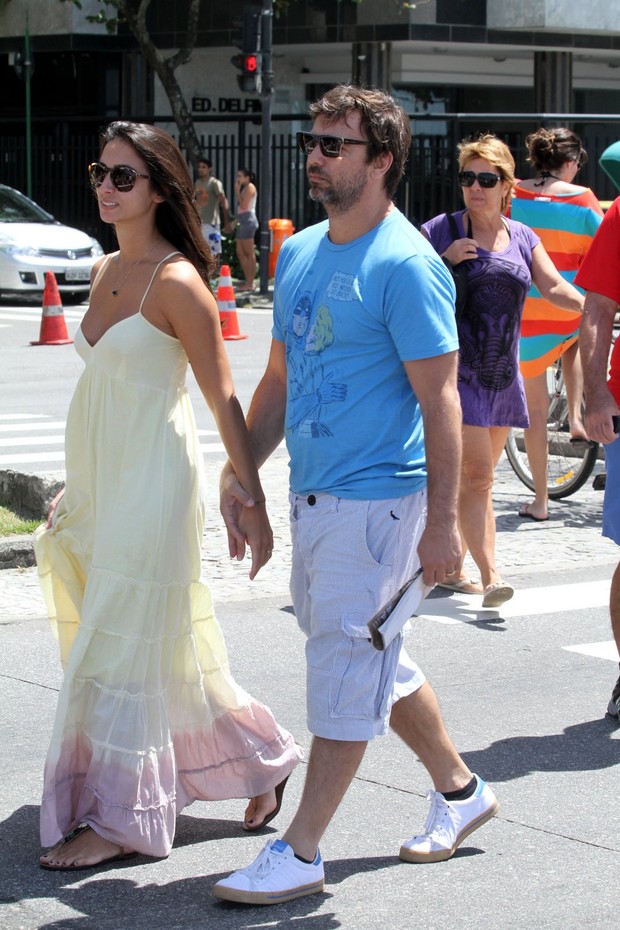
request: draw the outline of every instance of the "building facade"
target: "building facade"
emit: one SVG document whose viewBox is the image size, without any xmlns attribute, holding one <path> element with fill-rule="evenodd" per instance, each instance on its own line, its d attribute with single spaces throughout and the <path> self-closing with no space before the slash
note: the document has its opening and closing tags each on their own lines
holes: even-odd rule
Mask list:
<svg viewBox="0 0 620 930">
<path fill-rule="evenodd" d="M 520 160 L 523 137 L 552 114 L 571 114 L 571 124 L 585 136 L 586 146 L 595 157 L 620 131 L 620 0 L 592 0 L 582 6 L 569 0 L 420 0 L 409 10 L 398 0 L 289 0 L 273 20 L 273 68 L 272 129 L 281 164 L 274 164 L 273 215 L 290 215 L 304 201 L 290 139 L 295 131 L 306 126 L 307 103 L 334 83 L 353 79 L 390 88 L 411 116 L 421 150 L 409 184 L 416 185 L 428 170 L 439 187 L 439 201 L 414 204 L 415 219 L 420 221 L 443 200 L 441 172 L 451 172 L 450 156 L 460 135 L 488 129 L 506 137 Z M 96 132 L 99 125 L 118 116 L 153 120 L 176 135 L 167 94 L 150 69 L 126 23 L 110 31 L 88 19 L 103 7 L 99 0 L 82 0 L 82 8 L 60 0 L 0 0 L 0 72 L 1 180 L 24 189 L 19 154 L 25 119 L 24 40 L 28 28 L 32 65 L 29 86 L 33 146 L 37 149 L 33 197 L 64 219 L 75 218 L 79 196 L 72 174 L 96 154 Z M 260 160 L 260 97 L 240 92 L 232 62 L 245 3 L 238 0 L 201 0 L 196 46 L 189 61 L 175 72 L 200 137 L 229 193 L 240 160 L 256 170 Z M 146 23 L 155 44 L 167 54 L 184 45 L 188 2 L 151 1 Z M 606 200 L 616 194 L 598 171 L 594 157 L 584 180 Z M 40 195 L 61 175 L 62 208 Z M 285 214 L 287 196 L 295 202 Z M 297 225 L 309 218 L 296 215 Z"/>
</svg>

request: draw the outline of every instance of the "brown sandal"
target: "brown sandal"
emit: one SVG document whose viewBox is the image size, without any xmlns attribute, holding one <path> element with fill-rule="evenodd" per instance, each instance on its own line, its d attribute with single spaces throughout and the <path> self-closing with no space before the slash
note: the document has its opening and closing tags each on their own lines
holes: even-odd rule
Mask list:
<svg viewBox="0 0 620 930">
<path fill-rule="evenodd" d="M 60 871 L 78 871 L 95 868 L 114 862 L 128 859 L 138 856 L 137 851 L 126 852 L 122 852 L 106 858 L 92 864 L 58 865 L 39 861 L 40 867 L 47 870 Z M 93 829 L 88 825 L 84 824 L 79 826 L 65 837 L 47 853 L 60 849 L 74 841 L 79 836 L 86 831 Z"/>
<path fill-rule="evenodd" d="M 276 806 L 273 811 L 265 816 L 260 823 L 249 826 L 247 822 L 243 822 L 243 829 L 249 832 L 256 832 L 267 826 L 276 816 L 280 812 L 284 790 L 289 777 L 288 775 L 286 778 L 275 787 L 276 802 Z"/>
</svg>

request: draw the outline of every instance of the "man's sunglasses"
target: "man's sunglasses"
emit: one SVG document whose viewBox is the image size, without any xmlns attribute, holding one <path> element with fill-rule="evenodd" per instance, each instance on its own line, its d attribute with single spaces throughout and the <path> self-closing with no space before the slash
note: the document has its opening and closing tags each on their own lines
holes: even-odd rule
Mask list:
<svg viewBox="0 0 620 930">
<path fill-rule="evenodd" d="M 117 165 L 111 168 L 100 162 L 93 162 L 88 167 L 89 180 L 93 189 L 99 188 L 109 172 L 112 183 L 119 192 L 128 192 L 132 190 L 138 178 L 142 178 L 149 179 L 149 176 L 140 173 L 132 167 L 127 165 Z"/>
<path fill-rule="evenodd" d="M 496 186 L 498 182 L 502 180 L 502 177 L 492 172 L 481 172 L 477 174 L 472 171 L 462 171 L 458 173 L 458 182 L 461 187 L 471 187 L 477 180 L 481 188 L 492 188 Z"/>
<path fill-rule="evenodd" d="M 328 135 L 321 135 L 308 132 L 297 132 L 297 141 L 299 149 L 304 155 L 309 155 L 315 148 L 318 143 L 322 154 L 326 157 L 333 158 L 340 157 L 344 144 L 355 145 L 368 145 L 371 143 L 367 140 L 357 140 Z"/>
</svg>

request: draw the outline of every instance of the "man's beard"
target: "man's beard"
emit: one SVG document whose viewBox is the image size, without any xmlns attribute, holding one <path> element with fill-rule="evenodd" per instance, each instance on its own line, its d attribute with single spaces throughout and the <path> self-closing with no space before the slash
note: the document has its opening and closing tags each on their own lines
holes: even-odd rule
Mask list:
<svg viewBox="0 0 620 930">
<path fill-rule="evenodd" d="M 323 204 L 326 208 L 330 208 L 329 212 L 345 212 L 360 201 L 367 182 L 367 173 L 365 167 L 355 175 L 335 183 L 329 180 L 327 176 L 316 170 L 308 175 L 310 186 L 309 196 L 313 201 Z M 312 187 L 313 176 L 324 179 L 327 183 L 320 186 Z"/>
</svg>

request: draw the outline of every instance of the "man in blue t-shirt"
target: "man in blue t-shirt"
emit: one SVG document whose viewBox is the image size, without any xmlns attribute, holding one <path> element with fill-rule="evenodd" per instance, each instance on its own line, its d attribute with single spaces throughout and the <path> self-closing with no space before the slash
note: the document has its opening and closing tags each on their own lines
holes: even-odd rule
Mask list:
<svg viewBox="0 0 620 930">
<path fill-rule="evenodd" d="M 402 631 L 380 652 L 370 642 L 367 622 L 422 564 L 426 585 L 446 581 L 460 561 L 460 539 L 456 521 L 461 421 L 456 379 L 457 347 L 452 278 L 431 246 L 395 207 L 392 200 L 410 148 L 409 119 L 385 92 L 338 85 L 311 107 L 313 131 L 299 134 L 299 144 L 306 156 L 311 199 L 323 204 L 329 219 L 297 234 L 283 243 L 276 270 L 272 349 L 267 367 L 249 409 L 248 425 L 257 462 L 261 465 L 285 436 L 290 459 L 290 501 L 293 550 L 291 588 L 297 621 L 306 636 L 308 728 L 314 735 L 302 801 L 283 839 L 268 843 L 254 863 L 214 885 L 215 897 L 250 904 L 273 904 L 323 890 L 324 874 L 318 843 L 356 773 L 368 741 L 392 728 L 419 757 L 433 779 L 432 810 L 423 833 L 401 844 L 400 858 L 414 863 L 448 859 L 467 835 L 495 814 L 499 807 L 491 789 L 465 765 L 447 735 L 431 685 L 403 648 Z M 248 543 L 252 549 L 252 578 L 271 555 L 252 546 L 251 524 L 243 518 L 245 507 L 265 505 L 245 494 L 228 463 L 222 475 L 222 510 L 228 525 L 231 555 L 242 558 Z M 271 812 L 251 826 L 259 828 L 275 815 Z"/>
</svg>

